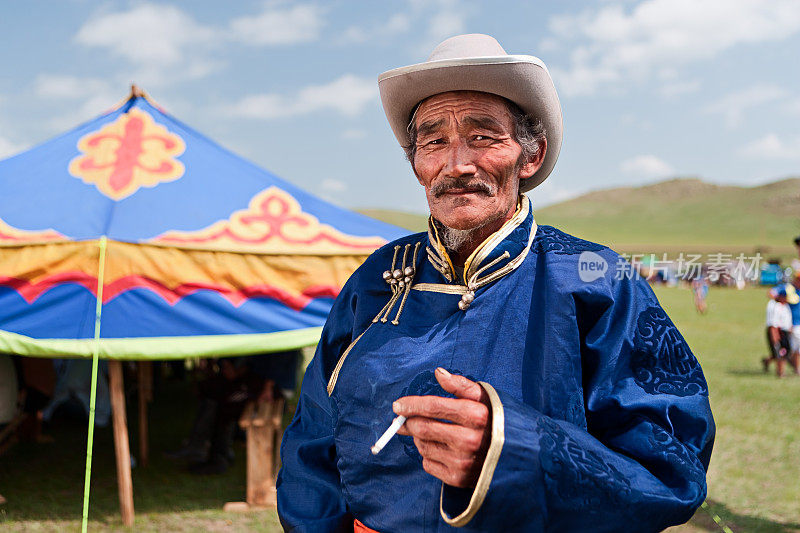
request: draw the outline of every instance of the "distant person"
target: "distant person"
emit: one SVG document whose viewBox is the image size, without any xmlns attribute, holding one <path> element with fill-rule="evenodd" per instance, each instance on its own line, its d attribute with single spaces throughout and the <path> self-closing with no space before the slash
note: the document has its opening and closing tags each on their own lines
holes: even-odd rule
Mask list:
<svg viewBox="0 0 800 533">
<path fill-rule="evenodd" d="M 0 353 L 0 429 L 13 420 L 18 414 L 18 378 L 14 363 L 10 355 Z"/>
<path fill-rule="evenodd" d="M 767 341 L 771 355 L 761 360 L 766 373 L 769 369 L 769 365 L 773 360 L 776 364 L 777 376 L 783 378 L 786 361 L 791 353 L 792 314 L 788 304 L 790 300 L 794 305 L 800 301 L 800 297 L 794 290 L 787 292 L 786 286 L 778 286 L 769 291 L 770 300 L 767 305 L 766 314 L 766 331 Z M 798 371 L 796 361 L 792 361 L 796 374 Z"/>
<path fill-rule="evenodd" d="M 784 287 L 787 293 L 787 303 L 791 312 L 792 318 L 791 351 L 790 361 L 796 371 L 800 365 L 800 297 L 796 297 L 800 294 L 800 270 L 795 270 L 791 282 Z M 793 292 L 795 297 L 790 297 Z"/>
<path fill-rule="evenodd" d="M 800 236 L 797 236 L 793 241 L 796 248 L 798 257 L 794 258 L 791 263 L 792 268 L 796 274 L 800 269 Z"/>
<path fill-rule="evenodd" d="M 190 435 L 181 448 L 166 454 L 169 458 L 183 460 L 189 463 L 189 469 L 193 474 L 208 475 L 225 473 L 233 461 L 234 455 L 232 446 L 236 425 L 248 401 L 271 401 L 280 396 L 288 397 L 294 394 L 298 364 L 301 358 L 299 350 L 221 359 L 215 365 L 209 365 L 209 372 L 199 384 L 199 407 Z"/>
<path fill-rule="evenodd" d="M 46 358 L 40 358 L 16 356 L 13 358 L 18 378 L 18 386 L 23 411 L 26 416 L 18 431 L 19 440 L 31 442 L 45 442 L 51 439 L 42 435 L 43 412 L 53 397 L 56 385 L 56 375 L 52 359 Z"/>
<path fill-rule="evenodd" d="M 92 361 L 88 359 L 57 359 L 52 361 L 55 371 L 55 389 L 52 400 L 43 410 L 43 421 L 51 423 L 78 423 L 83 425 L 88 423 L 90 412 L 92 365 Z M 107 427 L 111 420 L 111 410 L 108 383 L 107 361 L 99 361 L 96 386 L 95 417 L 95 426 L 100 427 Z"/>
<path fill-rule="evenodd" d="M 18 411 L 18 380 L 14 363 L 9 355 L 0 353 L 0 431 L 4 429 L 6 425 L 12 422 L 17 415 Z M 7 500 L 0 494 L 0 505 L 5 504 Z M 0 436 L 0 447 L 4 439 Z"/>
<path fill-rule="evenodd" d="M 692 280 L 691 285 L 695 307 L 698 313 L 705 314 L 707 310 L 707 305 L 706 300 L 709 289 L 709 284 L 705 277 L 701 276 L 697 276 Z"/>
</svg>

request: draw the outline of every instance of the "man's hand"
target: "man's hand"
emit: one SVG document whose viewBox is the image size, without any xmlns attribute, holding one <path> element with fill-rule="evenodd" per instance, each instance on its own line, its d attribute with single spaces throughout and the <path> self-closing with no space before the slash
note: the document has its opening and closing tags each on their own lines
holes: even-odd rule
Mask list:
<svg viewBox="0 0 800 533">
<path fill-rule="evenodd" d="M 398 433 L 411 436 L 423 460 L 424 470 L 449 485 L 462 488 L 469 488 L 475 486 L 491 440 L 491 411 L 488 396 L 481 386 L 465 377 L 451 374 L 442 368 L 437 368 L 435 374 L 438 382 L 444 390 L 456 396 L 456 399 L 437 396 L 405 396 L 394 402 L 393 409 L 396 414 L 406 416 L 407 420 Z"/>
</svg>

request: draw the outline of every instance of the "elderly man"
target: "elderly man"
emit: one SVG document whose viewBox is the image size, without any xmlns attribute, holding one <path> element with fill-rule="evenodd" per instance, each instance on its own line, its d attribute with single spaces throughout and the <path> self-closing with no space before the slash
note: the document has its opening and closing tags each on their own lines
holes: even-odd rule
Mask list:
<svg viewBox="0 0 800 533">
<path fill-rule="evenodd" d="M 333 307 L 315 357 L 307 370 L 295 418 L 284 435 L 277 507 L 285 529 L 293 531 L 445 531 L 457 526 L 469 531 L 656 531 L 688 519 L 706 496 L 705 476 L 714 434 L 706 383 L 697 361 L 646 283 L 634 275 L 616 276 L 618 256 L 607 248 L 535 223 L 528 198 L 523 194 L 543 181 L 555 165 L 561 141 L 561 108 L 546 66 L 536 57 L 507 55 L 493 37 L 465 34 L 440 43 L 426 63 L 388 71 L 378 79 L 386 115 L 427 197 L 431 214 L 428 232 L 400 239 L 376 251 L 349 280 Z M 399 434 L 377 455 L 369 450 L 397 414 L 407 418 Z"/>
</svg>

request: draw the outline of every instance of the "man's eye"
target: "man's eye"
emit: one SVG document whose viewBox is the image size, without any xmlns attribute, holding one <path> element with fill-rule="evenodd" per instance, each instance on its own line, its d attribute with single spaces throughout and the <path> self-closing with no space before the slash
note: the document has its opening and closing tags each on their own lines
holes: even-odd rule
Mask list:
<svg viewBox="0 0 800 533">
<path fill-rule="evenodd" d="M 474 141 L 489 141 L 493 140 L 493 138 L 489 136 L 485 135 L 475 135 L 473 138 Z"/>
</svg>

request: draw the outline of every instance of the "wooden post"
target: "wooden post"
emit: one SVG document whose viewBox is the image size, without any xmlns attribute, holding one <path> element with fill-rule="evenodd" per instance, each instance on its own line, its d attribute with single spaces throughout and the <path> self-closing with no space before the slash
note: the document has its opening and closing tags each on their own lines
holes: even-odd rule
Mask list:
<svg viewBox="0 0 800 533">
<path fill-rule="evenodd" d="M 251 403 L 247 405 L 239 421 L 240 426 L 247 431 L 247 459 L 246 502 L 227 502 L 222 510 L 238 512 L 264 509 L 276 506 L 276 489 L 275 485 L 278 461 L 278 454 L 282 433 L 283 398 L 269 402 Z"/>
<path fill-rule="evenodd" d="M 138 381 L 139 431 L 139 463 L 144 467 L 148 466 L 149 458 L 148 431 L 148 402 L 152 400 L 152 363 L 148 361 L 137 361 Z"/>
<path fill-rule="evenodd" d="M 110 395 L 113 418 L 113 427 L 119 496 L 121 512 L 124 525 L 130 527 L 134 522 L 134 514 L 133 495 L 130 454 L 122 370 L 122 362 L 111 360 L 108 362 Z"/>
<path fill-rule="evenodd" d="M 262 421 L 262 424 L 253 423 L 247 431 L 247 488 L 246 501 L 252 507 L 262 507 L 269 504 L 269 497 L 270 487 L 274 485 L 272 477 L 272 448 L 273 440 L 269 425 L 263 425 L 263 407 L 271 406 L 267 402 L 259 405 L 258 421 Z"/>
<path fill-rule="evenodd" d="M 272 423 L 275 430 L 274 433 L 274 457 L 275 459 L 273 467 L 273 490 L 275 490 L 275 483 L 277 480 L 277 475 L 281 467 L 280 450 L 283 433 L 284 398 L 279 398 L 274 404 Z"/>
</svg>

